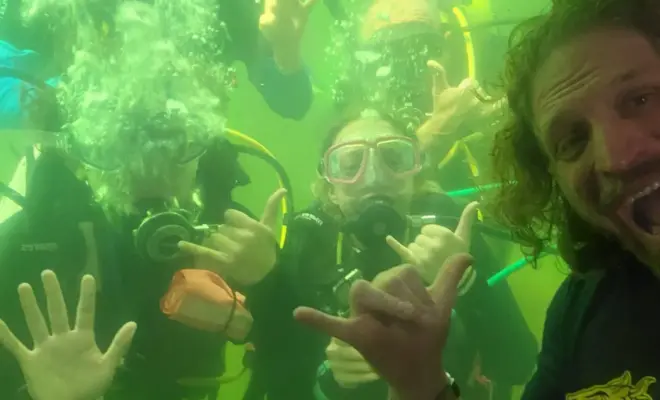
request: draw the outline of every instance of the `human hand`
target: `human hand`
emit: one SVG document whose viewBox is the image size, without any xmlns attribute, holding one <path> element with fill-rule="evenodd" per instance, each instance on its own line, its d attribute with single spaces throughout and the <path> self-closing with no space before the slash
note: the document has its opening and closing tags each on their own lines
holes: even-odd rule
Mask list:
<svg viewBox="0 0 660 400">
<path fill-rule="evenodd" d="M 25 283 L 21 284 L 18 289 L 21 304 L 30 333 L 35 347 L 30 351 L 17 339 L 5 323 L 0 320 L 0 344 L 9 350 L 17 360 L 24 376 L 29 394 L 33 400 L 85 400 L 101 398 L 110 386 L 116 370 L 130 346 L 136 329 L 136 324 L 132 322 L 127 323 L 117 332 L 107 352 L 103 354 L 96 345 L 94 331 L 96 288 L 95 279 L 89 275 L 82 277 L 75 327 L 71 329 L 65 301 L 56 276 L 52 271 L 47 270 L 42 273 L 42 280 L 46 296 L 48 313 L 51 326 L 50 332 L 31 286 Z"/>
<path fill-rule="evenodd" d="M 433 112 L 429 119 L 418 129 L 417 134 L 422 148 L 429 151 L 439 147 L 446 146 L 461 138 L 461 133 L 475 131 L 493 121 L 504 104 L 503 100 L 494 102 L 484 101 L 487 95 L 481 94 L 482 90 L 477 82 L 471 79 L 465 79 L 456 88 L 449 85 L 444 67 L 436 61 L 430 60 L 427 64 L 433 73 Z"/>
<path fill-rule="evenodd" d="M 225 278 L 231 278 L 241 285 L 250 285 L 261 281 L 274 267 L 276 259 L 276 235 L 278 208 L 282 199 L 286 194 L 286 189 L 279 189 L 268 199 L 261 221 L 256 221 L 240 211 L 234 210 L 228 210 L 225 214 L 225 223 L 221 225 L 200 245 L 184 241 L 179 243 L 180 249 L 194 257 L 196 268 L 209 270 Z"/>
<path fill-rule="evenodd" d="M 417 267 L 425 282 L 433 282 L 439 270 L 448 258 L 456 254 L 469 253 L 471 240 L 471 229 L 477 214 L 478 202 L 472 202 L 465 207 L 459 221 L 457 228 L 453 231 L 440 225 L 432 224 L 424 226 L 415 240 L 406 247 L 390 235 L 386 239 L 387 243 L 395 252 L 401 256 L 403 262 L 411 264 Z"/>
<path fill-rule="evenodd" d="M 276 62 L 282 71 L 287 72 L 294 72 L 299 69 L 301 65 L 300 54 L 300 42 L 312 8 L 319 0 L 265 0 L 264 11 L 259 20 L 259 26 L 262 33 L 269 42 L 271 44 Z"/>
<path fill-rule="evenodd" d="M 344 342 L 336 338 L 332 338 L 331 342 L 326 349 L 326 355 L 330 369 L 336 382 L 343 388 L 353 388 L 360 384 L 371 382 L 380 379 L 369 364 L 364 358 L 356 349 Z"/>
<path fill-rule="evenodd" d="M 411 266 L 398 266 L 378 282 L 357 281 L 351 290 L 352 315 L 349 319 L 328 315 L 310 308 L 300 307 L 295 310 L 295 318 L 303 323 L 351 345 L 360 352 L 371 365 L 376 373 L 388 382 L 400 399 L 415 399 L 434 398 L 447 384 L 441 357 L 442 352 L 446 344 L 452 311 L 457 296 L 458 284 L 473 260 L 468 254 L 462 254 L 449 258 L 428 290 L 416 269 Z"/>
</svg>

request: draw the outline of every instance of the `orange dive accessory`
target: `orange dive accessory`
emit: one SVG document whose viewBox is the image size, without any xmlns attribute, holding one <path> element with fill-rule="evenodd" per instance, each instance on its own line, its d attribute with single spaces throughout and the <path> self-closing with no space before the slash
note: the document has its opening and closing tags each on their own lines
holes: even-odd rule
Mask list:
<svg viewBox="0 0 660 400">
<path fill-rule="evenodd" d="M 185 269 L 177 272 L 174 276 L 168 291 L 161 299 L 161 311 L 171 319 L 197 329 L 225 334 L 231 341 L 240 342 L 245 340 L 252 327 L 253 318 L 245 306 L 245 297 L 231 288 L 221 277 L 211 271 L 192 269 Z"/>
</svg>

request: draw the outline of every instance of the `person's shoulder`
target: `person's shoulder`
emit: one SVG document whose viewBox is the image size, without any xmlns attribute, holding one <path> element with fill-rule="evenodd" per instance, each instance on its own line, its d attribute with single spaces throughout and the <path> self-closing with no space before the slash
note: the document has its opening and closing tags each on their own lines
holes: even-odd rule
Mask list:
<svg viewBox="0 0 660 400">
<path fill-rule="evenodd" d="M 330 258 L 330 254 L 334 254 L 338 238 L 339 228 L 337 221 L 330 215 L 324 211 L 323 206 L 317 203 L 314 203 L 308 207 L 291 215 L 286 217 L 287 234 L 286 245 L 285 247 L 289 253 L 293 253 L 298 257 L 319 259 Z"/>
<path fill-rule="evenodd" d="M 590 291 L 590 289 L 598 285 L 605 275 L 606 274 L 600 272 L 598 273 L 580 274 L 571 272 L 563 281 L 560 285 L 553 298 L 553 302 L 565 303 L 569 303 L 587 295 Z"/>
<path fill-rule="evenodd" d="M 572 273 L 566 277 L 556 292 L 551 301 L 547 311 L 547 322 L 555 324 L 561 323 L 564 326 L 573 326 L 577 325 L 593 302 L 594 296 L 597 290 L 604 280 L 610 278 L 606 272 L 599 271 L 594 273 L 582 274 Z"/>
<path fill-rule="evenodd" d="M 334 219 L 325 211 L 320 203 L 314 202 L 304 209 L 294 213 L 287 217 L 287 223 L 291 229 L 331 229 L 335 224 Z"/>
</svg>

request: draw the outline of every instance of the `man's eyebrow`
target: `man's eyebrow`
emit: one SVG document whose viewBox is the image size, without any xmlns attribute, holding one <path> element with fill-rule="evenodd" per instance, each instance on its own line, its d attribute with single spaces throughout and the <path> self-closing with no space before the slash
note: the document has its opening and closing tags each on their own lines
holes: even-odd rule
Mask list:
<svg viewBox="0 0 660 400">
<path fill-rule="evenodd" d="M 620 74 L 612 79 L 610 83 L 613 84 L 619 84 L 629 82 L 638 78 L 641 76 L 647 75 L 653 71 L 657 71 L 657 67 L 653 68 L 646 67 L 648 68 L 634 68 L 629 70 L 624 73 Z"/>
</svg>

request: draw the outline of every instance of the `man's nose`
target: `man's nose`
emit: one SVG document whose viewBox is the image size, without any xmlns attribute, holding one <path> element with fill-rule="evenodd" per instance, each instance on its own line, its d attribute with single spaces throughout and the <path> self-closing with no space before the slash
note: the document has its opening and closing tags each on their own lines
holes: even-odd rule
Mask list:
<svg viewBox="0 0 660 400">
<path fill-rule="evenodd" d="M 380 184 L 387 181 L 388 177 L 380 164 L 380 161 L 375 154 L 372 153 L 369 159 L 365 168 L 365 181 L 369 184 Z"/>
<path fill-rule="evenodd" d="M 622 173 L 628 171 L 653 159 L 660 156 L 660 140 L 652 130 L 645 126 L 634 121 L 620 120 L 594 131 L 593 136 L 595 156 L 595 166 L 598 171 L 610 173 Z"/>
</svg>

